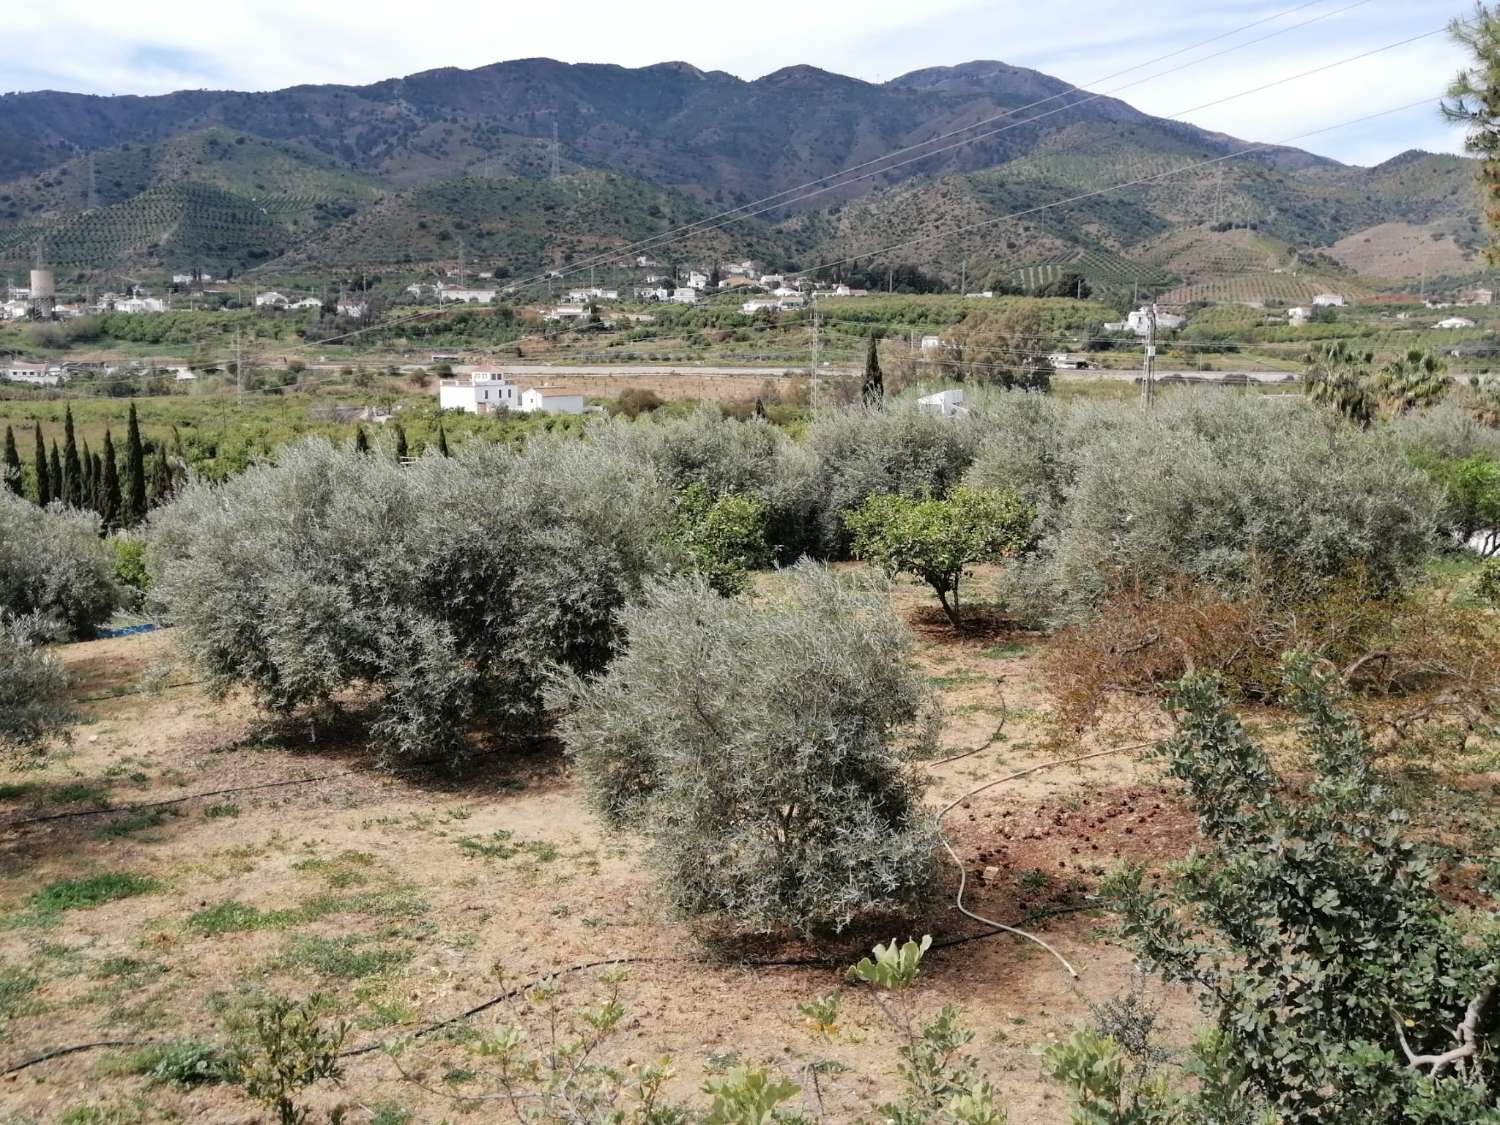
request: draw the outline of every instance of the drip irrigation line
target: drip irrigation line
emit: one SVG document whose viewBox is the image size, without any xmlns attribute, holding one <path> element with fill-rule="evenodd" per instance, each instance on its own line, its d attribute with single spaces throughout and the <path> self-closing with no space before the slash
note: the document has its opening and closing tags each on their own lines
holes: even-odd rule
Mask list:
<svg viewBox="0 0 1500 1125">
<path fill-rule="evenodd" d="M 205 679 L 198 679 L 161 685 L 153 688 L 142 688 L 96 695 L 78 697 L 77 702 L 99 702 L 136 695 L 153 694 L 169 690 L 200 685 L 209 682 Z"/>
<path fill-rule="evenodd" d="M 359 771 L 346 770 L 298 779 L 257 784 L 196 793 L 164 800 L 68 811 L 37 816 L 0 825 L 0 831 L 6 831 L 34 824 L 88 816 L 109 815 L 177 805 L 207 798 L 268 789 L 295 786 L 357 775 Z"/>
<path fill-rule="evenodd" d="M 960 882 L 955 901 L 956 908 L 966 917 L 994 928 L 996 932 L 1008 933 L 1032 942 L 1053 956 L 1076 981 L 1080 974 L 1065 957 L 1046 941 L 1018 927 L 997 922 L 969 910 L 964 904 L 964 896 L 967 885 L 967 871 L 952 845 L 946 833 L 940 833 L 940 840 L 946 852 L 959 871 Z M 1155 744 L 1147 742 L 1107 749 L 1045 763 L 1009 774 L 978 786 L 949 803 L 938 814 L 938 824 L 956 808 L 979 793 L 1038 772 L 1105 756 L 1142 748 Z"/>
</svg>

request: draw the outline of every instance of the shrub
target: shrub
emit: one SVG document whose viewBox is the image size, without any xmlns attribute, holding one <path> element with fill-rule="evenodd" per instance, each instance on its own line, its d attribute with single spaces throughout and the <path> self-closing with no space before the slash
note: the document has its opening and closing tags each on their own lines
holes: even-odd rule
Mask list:
<svg viewBox="0 0 1500 1125">
<path fill-rule="evenodd" d="M 817 462 L 816 501 L 819 551 L 828 557 L 845 555 L 850 541 L 843 517 L 871 496 L 884 494 L 941 497 L 960 482 L 973 459 L 980 431 L 973 418 L 947 418 L 920 411 L 912 404 L 900 403 L 880 409 L 852 408 L 820 411 L 807 432 L 807 446 Z"/>
<path fill-rule="evenodd" d="M 73 715 L 66 698 L 67 676 L 59 661 L 39 649 L 36 643 L 37 620 L 9 618 L 0 610 L 0 747 L 32 749 L 65 730 Z"/>
<path fill-rule="evenodd" d="M 639 828 L 651 838 L 650 855 L 674 906 L 687 915 L 722 915 L 744 931 L 839 929 L 869 909 L 910 905 L 921 895 L 932 877 L 936 827 L 920 803 L 921 787 L 909 760 L 933 738 L 926 689 L 907 663 L 912 642 L 875 586 L 846 584 L 814 563 L 793 568 L 786 593 L 752 603 L 720 598 L 701 579 L 657 585 L 620 615 L 629 644 L 605 674 L 592 680 L 561 676 L 554 699 L 571 707 L 560 728 L 593 805 L 612 826 Z"/>
<path fill-rule="evenodd" d="M 254 468 L 220 488 L 197 483 L 153 519 L 153 594 L 180 627 L 179 641 L 219 692 L 246 684 L 264 706 L 283 715 L 326 704 L 341 692 L 360 686 L 374 688 L 378 713 L 374 729 L 385 761 L 464 756 L 472 727 L 485 722 L 500 731 L 532 727 L 540 717 L 541 670 L 553 660 L 583 672 L 598 671 L 613 649 L 614 611 L 662 566 L 668 507 L 661 489 L 623 463 L 578 443 L 535 441 L 519 454 L 477 443 L 458 458 L 429 457 L 404 468 L 387 459 L 362 456 L 317 440 L 287 449 L 277 464 Z"/>
<path fill-rule="evenodd" d="M 149 587 L 149 574 L 146 561 L 146 544 L 144 538 L 126 533 L 117 533 L 107 541 L 113 556 L 113 576 L 122 598 L 122 603 L 139 606 Z"/>
<path fill-rule="evenodd" d="M 641 388 L 627 388 L 608 406 L 610 415 L 623 415 L 633 419 L 642 414 L 650 414 L 664 405 L 664 401 L 653 390 Z"/>
<path fill-rule="evenodd" d="M 765 539 L 766 510 L 764 502 L 747 496 L 725 493 L 710 501 L 702 485 L 693 485 L 678 494 L 677 523 L 673 536 L 694 572 L 702 575 L 717 593 L 728 596 L 744 592 L 750 585 L 750 572 L 770 565 L 770 552 Z"/>
<path fill-rule="evenodd" d="M 1238 398 L 1175 401 L 1130 426 L 1100 429 L 1083 450 L 1080 466 L 1041 573 L 1054 591 L 1062 591 L 1064 613 L 1079 613 L 1114 587 L 1158 588 L 1180 576 L 1243 591 L 1257 572 L 1274 576 L 1273 592 L 1284 601 L 1306 600 L 1350 570 L 1362 570 L 1373 592 L 1396 587 L 1416 573 L 1433 546 L 1441 500 L 1435 488 L 1407 462 L 1387 436 L 1359 432 L 1333 417 L 1295 403 Z"/>
<path fill-rule="evenodd" d="M 877 564 L 889 574 L 911 573 L 933 588 L 952 626 L 960 626 L 959 583 L 972 565 L 1015 555 L 1030 543 L 1035 510 L 1008 490 L 977 490 L 959 486 L 944 499 L 921 499 L 899 496 L 872 496 L 844 519 L 852 537 L 851 550 L 855 557 Z"/>
<path fill-rule="evenodd" d="M 112 578 L 113 563 L 109 550 L 99 541 L 96 518 L 82 513 L 41 509 L 0 489 L 0 612 L 15 617 L 40 617 L 49 631 L 75 638 L 86 638 L 115 611 L 118 594 Z"/>
<path fill-rule="evenodd" d="M 322 1081 L 340 1083 L 343 1071 L 339 1053 L 351 1027 L 344 1021 L 328 1022 L 324 1017 L 325 999 L 316 995 L 301 1003 L 274 996 L 265 998 L 232 1021 L 233 1040 L 224 1066 L 250 1097 L 274 1111 L 279 1125 L 303 1125 L 311 1120 L 309 1111 L 297 1106 L 296 1097 L 303 1090 Z"/>
<path fill-rule="evenodd" d="M 1436 891 L 1437 866 L 1425 848 L 1403 837 L 1404 814 L 1370 766 L 1372 752 L 1356 725 L 1331 702 L 1328 683 L 1301 657 L 1287 663 L 1288 697 L 1299 715 L 1314 774 L 1303 799 L 1230 715 L 1212 677 L 1194 676 L 1180 683 L 1170 702 L 1179 715 L 1177 734 L 1161 747 L 1169 775 L 1185 785 L 1207 847 L 1178 866 L 1165 887 L 1148 886 L 1141 868 L 1130 868 L 1111 878 L 1104 892 L 1122 910 L 1125 933 L 1150 971 L 1197 989 L 1237 1068 L 1227 1079 L 1288 1121 L 1490 1121 L 1499 1091 L 1490 1066 L 1500 1014 L 1495 1005 L 1495 968 L 1500 942 L 1492 927 L 1475 930 Z"/>
</svg>

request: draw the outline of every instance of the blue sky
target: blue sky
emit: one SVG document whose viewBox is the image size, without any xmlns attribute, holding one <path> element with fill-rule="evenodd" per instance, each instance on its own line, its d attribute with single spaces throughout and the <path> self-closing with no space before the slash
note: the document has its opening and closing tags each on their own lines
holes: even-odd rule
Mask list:
<svg viewBox="0 0 1500 1125">
<path fill-rule="evenodd" d="M 835 0 L 796 6 L 714 0 L 697 4 L 576 0 L 556 5 L 500 0 L 449 0 L 441 8 L 402 0 L 363 0 L 355 6 L 292 0 L 151 0 L 142 6 L 109 0 L 51 0 L 46 4 L 13 4 L 5 17 L 5 89 L 51 88 L 103 94 L 154 94 L 189 88 L 272 89 L 300 83 L 364 83 L 441 66 L 473 67 L 507 59 L 535 56 L 636 66 L 677 59 L 751 78 L 800 62 L 878 82 L 915 69 L 985 58 L 1036 68 L 1089 88 L 1110 92 L 1151 113 L 1178 117 L 1253 141 L 1277 141 L 1412 101 L 1422 105 L 1376 121 L 1307 138 L 1300 146 L 1358 164 L 1376 163 L 1411 147 L 1457 152 L 1463 139 L 1437 115 L 1435 100 L 1463 59 L 1441 34 L 1336 69 L 1204 109 L 1194 107 L 1441 27 L 1473 6 L 1456 0 L 1160 0 L 1149 3 L 1088 0 Z M 1106 76 L 1272 15 L 1279 18 L 1221 42 L 1098 84 Z M 1169 75 L 1160 72 L 1282 29 L 1286 33 Z"/>
</svg>

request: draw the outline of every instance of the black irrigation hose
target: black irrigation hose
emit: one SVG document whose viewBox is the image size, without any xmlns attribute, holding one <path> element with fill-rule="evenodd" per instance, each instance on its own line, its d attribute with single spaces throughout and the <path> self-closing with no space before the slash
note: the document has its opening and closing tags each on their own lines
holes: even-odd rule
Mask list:
<svg viewBox="0 0 1500 1125">
<path fill-rule="evenodd" d="M 157 687 L 136 689 L 114 692 L 98 695 L 80 697 L 75 701 L 80 703 L 106 701 L 135 695 L 152 694 L 174 689 L 199 685 L 209 682 L 205 679 L 199 679 L 161 685 Z"/>
<path fill-rule="evenodd" d="M 156 801 L 99 807 L 48 814 L 0 824 L 0 832 L 40 823 L 80 817 L 107 815 L 171 806 L 208 798 L 246 792 L 307 784 L 327 780 L 357 775 L 360 771 L 339 771 L 305 778 L 249 785 L 196 793 L 175 798 Z"/>
<path fill-rule="evenodd" d="M 710 964 L 700 958 L 646 955 L 605 959 L 582 963 L 544 974 L 453 1016 L 422 1026 L 407 1036 L 413 1039 L 425 1037 L 478 1015 L 522 994 L 545 980 L 605 966 L 650 963 Z M 99 1049 L 160 1046 L 165 1040 L 103 1040 L 56 1048 L 0 1069 L 0 1077 L 5 1077 L 58 1058 Z M 805 957 L 759 961 L 724 962 L 722 967 L 779 968 L 802 968 L 835 966 L 844 963 L 845 958 L 821 957 Z M 939 940 L 933 944 L 933 949 L 943 949 L 1003 935 L 1003 930 L 990 930 Z M 1088 904 L 1058 907 L 1032 912 L 1022 919 L 1021 924 L 1091 909 Z M 339 1058 L 354 1058 L 374 1053 L 382 1049 L 386 1040 L 340 1051 Z"/>
</svg>

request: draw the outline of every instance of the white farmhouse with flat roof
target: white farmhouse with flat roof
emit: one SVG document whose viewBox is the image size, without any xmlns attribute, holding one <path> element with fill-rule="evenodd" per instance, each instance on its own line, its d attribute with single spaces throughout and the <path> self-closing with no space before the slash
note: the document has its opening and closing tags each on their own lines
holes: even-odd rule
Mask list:
<svg viewBox="0 0 1500 1125">
<path fill-rule="evenodd" d="M 584 397 L 580 394 L 545 388 L 522 388 L 508 379 L 503 371 L 475 369 L 467 379 L 441 380 L 439 388 L 440 409 L 459 409 L 469 413 L 485 415 L 504 409 L 527 413 L 537 412 L 579 414 L 585 413 Z"/>
</svg>

